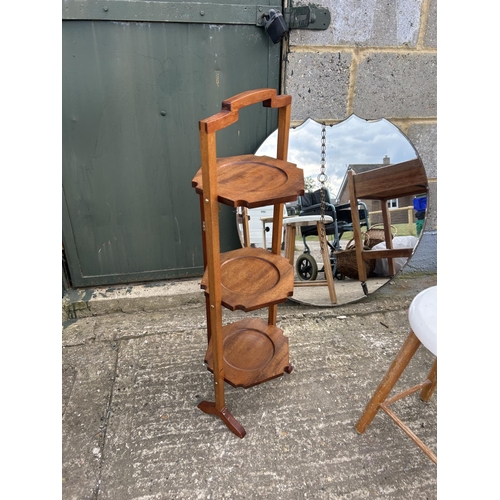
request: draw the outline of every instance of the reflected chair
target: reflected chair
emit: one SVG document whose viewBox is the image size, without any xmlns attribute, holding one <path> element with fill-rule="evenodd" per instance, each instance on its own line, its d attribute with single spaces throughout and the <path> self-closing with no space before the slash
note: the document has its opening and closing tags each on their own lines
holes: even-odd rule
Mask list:
<svg viewBox="0 0 500 500">
<path fill-rule="evenodd" d="M 356 174 L 352 169 L 348 171 L 348 185 L 353 225 L 353 231 L 359 279 L 362 283 L 363 289 L 367 295 L 366 281 L 367 277 L 366 270 L 363 260 L 387 258 L 389 267 L 389 275 L 393 276 L 395 272 L 394 258 L 403 257 L 410 258 L 415 248 L 393 248 L 391 229 L 391 219 L 387 201 L 406 196 L 428 193 L 428 182 L 424 167 L 419 158 L 371 170 Z M 358 210 L 359 200 L 380 200 L 384 228 L 386 249 L 380 250 L 370 250 L 364 249 Z"/>
<path fill-rule="evenodd" d="M 406 340 L 373 395 L 355 427 L 358 433 L 362 434 L 373 420 L 379 409 L 383 410 L 422 450 L 437 465 L 437 457 L 389 407 L 389 405 L 403 398 L 420 390 L 420 398 L 424 401 L 429 401 L 437 386 L 437 285 L 421 291 L 413 300 L 408 311 L 408 317 L 411 330 Z M 390 393 L 421 344 L 436 356 L 430 371 L 425 381 L 411 388 L 401 392 L 389 398 Z"/>
</svg>

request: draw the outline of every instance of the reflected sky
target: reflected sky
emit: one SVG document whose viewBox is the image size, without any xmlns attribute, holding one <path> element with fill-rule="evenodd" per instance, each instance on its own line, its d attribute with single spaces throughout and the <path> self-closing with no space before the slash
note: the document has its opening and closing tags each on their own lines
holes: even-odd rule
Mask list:
<svg viewBox="0 0 500 500">
<path fill-rule="evenodd" d="M 335 196 L 338 192 L 349 164 L 382 164 L 383 158 L 387 155 L 390 159 L 391 164 L 417 158 L 417 154 L 407 137 L 394 125 L 385 119 L 368 121 L 352 115 L 344 121 L 332 126 L 326 125 L 326 171 L 328 178 L 327 184 L 331 194 Z M 288 160 L 304 170 L 304 177 L 312 176 L 315 180 L 320 173 L 321 163 L 321 124 L 309 118 L 299 126 L 290 130 Z M 256 155 L 276 156 L 277 131 L 274 131 L 257 150 Z"/>
</svg>

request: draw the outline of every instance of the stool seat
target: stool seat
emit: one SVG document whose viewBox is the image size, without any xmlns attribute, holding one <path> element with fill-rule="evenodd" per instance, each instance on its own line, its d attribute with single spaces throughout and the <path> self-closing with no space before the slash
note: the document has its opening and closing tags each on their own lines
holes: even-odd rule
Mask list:
<svg viewBox="0 0 500 500">
<path fill-rule="evenodd" d="M 437 286 L 433 286 L 422 291 L 413 299 L 408 312 L 408 317 L 411 329 L 420 341 L 433 355 L 437 356 Z"/>
<path fill-rule="evenodd" d="M 321 215 L 310 215 L 308 216 L 302 216 L 288 217 L 283 219 L 283 224 L 288 225 L 293 224 L 297 226 L 307 226 L 316 225 L 316 223 L 321 221 Z M 333 217 L 325 215 L 324 218 L 324 223 L 327 224 L 333 222 Z"/>
</svg>

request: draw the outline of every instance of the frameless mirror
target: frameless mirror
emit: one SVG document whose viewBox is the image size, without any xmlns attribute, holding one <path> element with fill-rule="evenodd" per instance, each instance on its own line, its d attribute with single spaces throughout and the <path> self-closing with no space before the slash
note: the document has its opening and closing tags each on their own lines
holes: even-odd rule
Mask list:
<svg viewBox="0 0 500 500">
<path fill-rule="evenodd" d="M 324 125 L 310 118 L 290 130 L 288 160 L 304 170 L 305 192 L 314 193 L 299 199 L 297 203 L 287 203 L 283 216 L 289 217 L 306 215 L 305 205 L 319 203 L 321 188 L 325 188 L 326 201 L 339 210 L 348 207 L 347 173 L 349 168 L 358 173 L 415 159 L 421 162 L 417 152 L 408 139 L 398 128 L 386 119 L 370 121 L 352 115 L 345 120 L 334 125 Z M 331 262 L 337 299 L 336 304 L 332 303 L 327 286 L 319 286 L 325 283 L 324 265 L 316 228 L 307 226 L 297 231 L 294 259 L 296 278 L 292 300 L 302 303 L 323 306 L 339 305 L 358 300 L 366 295 L 359 281 L 338 271 L 331 257 Z M 391 232 L 393 236 L 393 246 L 417 247 L 426 211 L 426 197 L 423 193 L 392 199 L 387 202 L 391 216 Z M 270 248 L 271 240 L 273 206 L 247 210 L 250 245 L 257 247 Z M 377 259 L 367 281 L 369 293 L 373 292 L 389 281 L 387 259 Z M 339 227 L 334 231 L 328 231 L 327 237 L 332 255 L 333 249 L 341 251 L 352 246 L 353 233 L 347 225 L 344 229 Z M 360 200 L 360 208 L 365 210 L 367 224 L 364 230 L 380 227 L 382 220 L 381 202 Z M 276 156 L 277 130 L 260 145 L 255 155 Z M 237 212 L 237 226 L 241 241 L 244 246 L 242 210 Z M 394 259 L 396 272 L 401 271 L 409 258 Z M 326 176 L 321 176 L 322 157 Z"/>
</svg>

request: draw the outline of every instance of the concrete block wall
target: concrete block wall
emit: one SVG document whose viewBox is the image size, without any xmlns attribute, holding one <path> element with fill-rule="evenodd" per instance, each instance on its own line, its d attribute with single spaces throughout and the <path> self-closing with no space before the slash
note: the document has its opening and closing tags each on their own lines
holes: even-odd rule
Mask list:
<svg viewBox="0 0 500 500">
<path fill-rule="evenodd" d="M 423 237 L 406 271 L 437 272 L 437 0 L 315 0 L 314 5 L 328 8 L 331 14 L 331 23 L 327 31 L 292 30 L 284 47 L 283 92 L 293 95 L 292 124 L 297 125 L 309 117 L 328 124 L 337 123 L 353 114 L 365 119 L 387 118 L 406 135 L 419 153 L 426 170 L 430 187 L 427 218 Z M 307 5 L 306 1 L 295 1 L 294 6 Z"/>
</svg>

